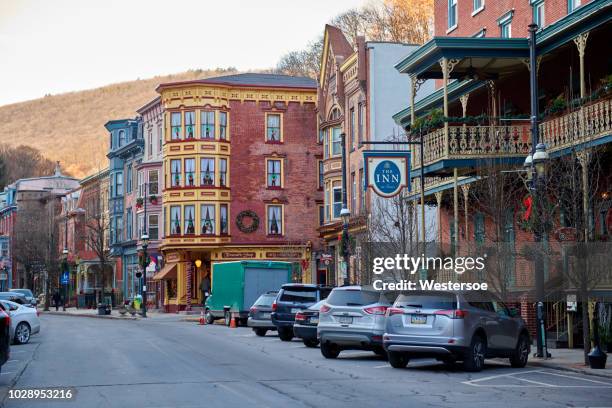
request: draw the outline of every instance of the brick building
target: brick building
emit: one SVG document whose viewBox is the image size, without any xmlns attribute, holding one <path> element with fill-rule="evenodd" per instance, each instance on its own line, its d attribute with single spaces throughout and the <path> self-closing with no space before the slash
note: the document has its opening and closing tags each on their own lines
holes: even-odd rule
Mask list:
<svg viewBox="0 0 612 408">
<path fill-rule="evenodd" d="M 319 156 L 319 187 L 324 193 L 324 201 L 319 208 L 320 232 L 325 244 L 324 251 L 317 256 L 318 262 L 317 283 L 341 284 L 359 282 L 361 265 L 358 261 L 362 243 L 367 238 L 367 215 L 371 213 L 370 223 L 391 223 L 395 221 L 379 217 L 380 211 L 373 211 L 373 204 L 386 205 L 386 200 L 381 200 L 366 190 L 363 157 L 364 150 L 381 149 L 377 146 L 363 145 L 363 141 L 382 141 L 397 140 L 403 131 L 393 122 L 392 115 L 405 104 L 405 97 L 409 92 L 410 80 L 393 69 L 393 64 L 416 49 L 414 45 L 397 43 L 365 41 L 364 37 L 358 37 L 353 48 L 339 28 L 326 24 L 318 91 L 318 120 L 319 140 L 323 148 L 323 156 Z M 340 214 L 342 207 L 342 133 L 346 134 L 345 143 L 347 178 L 347 208 L 351 214 L 348 231 L 351 238 L 350 273 L 346 275 L 341 242 L 341 236 L 343 227 Z M 419 91 L 417 99 L 431 90 L 432 86 L 429 84 Z M 385 241 L 391 237 L 378 237 Z"/>
<path fill-rule="evenodd" d="M 294 281 L 311 282 L 311 252 L 318 249 L 318 220 L 317 205 L 322 203 L 322 195 L 317 186 L 317 157 L 321 157 L 321 148 L 317 141 L 315 105 L 317 84 L 311 79 L 269 74 L 239 74 L 195 81 L 161 84 L 158 88 L 164 113 L 163 238 L 161 248 L 164 254 L 165 266 L 154 278 L 164 282 L 164 304 L 167 311 L 187 309 L 200 302 L 199 283 L 208 275 L 213 262 L 246 259 L 282 260 L 294 262 Z"/>
<path fill-rule="evenodd" d="M 610 143 L 612 139 L 612 103 L 610 98 L 612 62 L 609 56 L 609 39 L 611 34 L 612 2 L 608 0 L 474 1 L 440 0 L 435 2 L 435 37 L 395 66 L 415 83 L 424 81 L 437 82 L 436 92 L 394 115 L 396 122 L 408 129 L 426 125 L 424 163 L 420 163 L 418 148 L 413 152 L 413 176 L 423 167 L 426 177 L 425 193 L 428 202 L 438 208 L 438 241 L 447 245 L 448 251 L 502 245 L 508 250 L 500 276 L 490 278 L 505 289 L 506 300 L 520 302 L 524 316 L 534 328 L 534 260 L 520 253 L 526 244 L 534 241 L 534 228 L 539 228 L 530 209 L 533 198 L 523 165 L 532 148 L 530 125 L 529 47 L 527 26 L 534 20 L 538 25 L 536 36 L 537 115 L 538 142 L 543 143 L 550 158 L 542 178 L 546 207 L 542 210 L 547 218 L 541 237 L 544 246 L 560 253 L 567 237 L 591 243 L 605 243 L 612 232 L 611 193 L 612 189 Z M 568 262 L 545 256 L 542 261 L 546 292 L 547 328 L 559 344 L 572 345 L 578 341 L 576 322 L 566 310 L 566 294 L 576 294 L 576 287 L 569 276 Z M 603 297 L 612 286 L 612 280 L 603 276 L 591 294 Z M 413 199 L 417 198 L 419 185 L 413 182 Z M 445 120 L 435 123 L 431 118 L 437 115 Z"/>
</svg>

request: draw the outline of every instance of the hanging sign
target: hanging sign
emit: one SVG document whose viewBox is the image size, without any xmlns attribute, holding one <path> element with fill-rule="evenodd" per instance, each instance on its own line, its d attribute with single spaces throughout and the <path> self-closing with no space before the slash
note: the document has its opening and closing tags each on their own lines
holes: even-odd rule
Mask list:
<svg viewBox="0 0 612 408">
<path fill-rule="evenodd" d="M 364 157 L 367 187 L 372 187 L 375 193 L 380 196 L 389 198 L 397 195 L 405 186 L 410 192 L 410 175 L 409 171 L 410 165 L 410 151 L 364 151 Z"/>
</svg>

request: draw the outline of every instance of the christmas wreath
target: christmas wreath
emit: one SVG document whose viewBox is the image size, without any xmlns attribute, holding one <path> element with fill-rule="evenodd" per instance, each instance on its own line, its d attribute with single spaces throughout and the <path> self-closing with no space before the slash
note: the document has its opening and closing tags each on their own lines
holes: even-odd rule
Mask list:
<svg viewBox="0 0 612 408">
<path fill-rule="evenodd" d="M 257 230 L 259 223 L 259 218 L 255 212 L 251 210 L 244 210 L 246 211 L 241 211 L 238 215 L 236 219 L 236 224 L 240 231 L 246 233 L 251 233 Z M 250 218 L 252 222 L 248 225 L 244 224 L 244 218 Z"/>
</svg>

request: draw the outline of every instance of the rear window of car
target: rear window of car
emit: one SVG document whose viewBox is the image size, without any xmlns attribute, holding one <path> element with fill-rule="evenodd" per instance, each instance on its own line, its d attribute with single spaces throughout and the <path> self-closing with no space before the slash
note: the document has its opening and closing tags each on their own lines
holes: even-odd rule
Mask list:
<svg viewBox="0 0 612 408">
<path fill-rule="evenodd" d="M 422 309 L 456 309 L 457 305 L 457 298 L 455 294 L 449 293 L 448 294 L 444 293 L 435 294 L 427 293 L 412 293 L 414 294 L 400 295 L 396 300 L 394 306 L 397 307 L 412 307 Z"/>
<path fill-rule="evenodd" d="M 261 295 L 257 300 L 254 305 L 255 306 L 271 306 L 273 302 L 276 297 L 276 295 L 268 294 L 264 295 Z"/>
<path fill-rule="evenodd" d="M 381 299 L 381 293 L 379 292 L 358 290 L 333 290 L 326 301 L 329 304 L 335 306 L 363 306 L 379 302 Z"/>
<path fill-rule="evenodd" d="M 282 289 L 282 293 L 279 300 L 287 302 L 316 302 L 317 298 L 316 296 L 317 290 L 316 288 L 289 288 L 285 289 Z"/>
</svg>

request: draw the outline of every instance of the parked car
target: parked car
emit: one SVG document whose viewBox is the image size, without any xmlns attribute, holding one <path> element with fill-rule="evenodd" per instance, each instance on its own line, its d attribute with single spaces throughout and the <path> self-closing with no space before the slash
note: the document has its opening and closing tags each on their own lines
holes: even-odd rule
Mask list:
<svg viewBox="0 0 612 408">
<path fill-rule="evenodd" d="M 247 323 L 248 327 L 251 327 L 257 336 L 265 336 L 268 330 L 276 331 L 276 325 L 275 327 L 271 320 L 272 305 L 278 293 L 277 291 L 270 291 L 261 295 L 252 306 L 250 309 Z"/>
<path fill-rule="evenodd" d="M 382 342 L 385 325 L 385 313 L 390 304 L 383 293 L 369 288 L 358 286 L 348 286 L 334 289 L 319 310 L 319 321 L 317 329 L 322 355 L 327 358 L 336 358 L 342 350 L 354 349 L 374 351 L 378 355 L 385 355 Z"/>
<path fill-rule="evenodd" d="M 10 356 L 10 334 L 11 320 L 10 316 L 4 307 L 0 302 L 0 368 L 9 360 Z"/>
<path fill-rule="evenodd" d="M 281 285 L 290 281 L 292 269 L 292 263 L 280 261 L 234 261 L 229 262 L 214 263 L 212 267 L 211 292 L 205 303 L 205 311 L 207 323 L 212 324 L 217 319 L 223 318 L 226 325 L 230 326 L 232 319 L 237 323 L 248 324 L 249 308 L 263 292 L 277 290 Z"/>
<path fill-rule="evenodd" d="M 502 357 L 509 358 L 512 367 L 524 367 L 528 359 L 531 341 L 524 322 L 515 309 L 508 309 L 502 302 L 496 301 L 485 293 L 420 291 L 398 296 L 392 307 L 387 310 L 386 331 L 384 335 L 384 345 L 388 353 L 390 365 L 396 368 L 404 368 L 412 357 L 433 357 L 450 364 L 458 360 L 462 361 L 465 371 L 482 371 L 485 358 Z"/>
<path fill-rule="evenodd" d="M 30 289 L 20 288 L 14 288 L 10 290 L 12 291 L 11 292 L 21 293 L 22 294 L 26 297 L 26 301 L 33 306 L 36 306 L 38 301 L 31 290 Z"/>
<path fill-rule="evenodd" d="M 11 318 L 10 333 L 10 337 L 14 344 L 25 344 L 29 342 L 31 336 L 40 332 L 40 321 L 38 316 L 39 312 L 33 308 L 13 302 L 4 300 L 0 300 L 0 302 L 8 312 Z"/>
<path fill-rule="evenodd" d="M 27 300 L 25 295 L 21 293 L 9 291 L 10 292 L 0 292 L 0 300 L 6 300 L 11 301 L 17 303 L 21 305 L 27 305 L 31 304 Z"/>
<path fill-rule="evenodd" d="M 319 310 L 326 300 L 321 300 L 315 304 L 297 313 L 296 314 L 293 329 L 295 337 L 302 339 L 305 346 L 310 347 L 314 347 L 318 346 L 319 342 L 317 338 L 317 327 L 319 320 Z"/>
<path fill-rule="evenodd" d="M 313 305 L 323 299 L 327 298 L 332 289 L 331 287 L 309 284 L 302 284 L 292 283 L 282 285 L 277 297 L 272 306 L 273 310 L 271 317 L 273 323 L 277 328 L 279 334 L 279 338 L 283 341 L 291 341 L 294 336 L 293 327 L 296 313 Z"/>
</svg>

